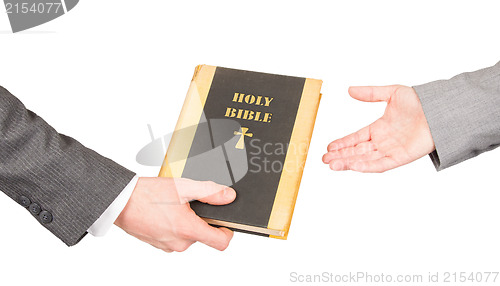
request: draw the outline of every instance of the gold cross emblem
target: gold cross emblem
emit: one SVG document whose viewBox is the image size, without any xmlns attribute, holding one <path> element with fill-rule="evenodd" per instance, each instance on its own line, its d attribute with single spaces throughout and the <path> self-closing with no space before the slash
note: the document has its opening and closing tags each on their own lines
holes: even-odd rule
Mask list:
<svg viewBox="0 0 500 286">
<path fill-rule="evenodd" d="M 240 149 L 244 149 L 245 144 L 243 143 L 245 142 L 244 139 L 245 136 L 252 137 L 253 137 L 253 133 L 247 133 L 247 132 L 249 128 L 243 127 L 241 127 L 241 132 L 234 131 L 234 135 L 241 135 L 241 136 L 236 145 L 235 148 Z"/>
</svg>

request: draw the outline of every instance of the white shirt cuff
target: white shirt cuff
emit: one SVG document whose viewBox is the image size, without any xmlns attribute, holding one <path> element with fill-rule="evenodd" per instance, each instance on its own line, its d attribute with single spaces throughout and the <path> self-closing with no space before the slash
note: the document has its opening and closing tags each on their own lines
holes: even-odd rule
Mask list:
<svg viewBox="0 0 500 286">
<path fill-rule="evenodd" d="M 87 231 L 89 233 L 96 237 L 103 236 L 107 233 L 113 224 L 125 207 L 129 200 L 131 196 L 137 182 L 138 176 L 136 175 L 129 183 L 113 202 L 105 211 L 99 218 Z"/>
</svg>

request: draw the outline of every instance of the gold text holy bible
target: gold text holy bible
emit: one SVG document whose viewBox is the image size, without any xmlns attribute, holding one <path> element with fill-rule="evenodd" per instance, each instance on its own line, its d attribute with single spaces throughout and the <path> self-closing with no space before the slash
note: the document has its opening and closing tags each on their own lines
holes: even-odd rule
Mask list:
<svg viewBox="0 0 500 286">
<path fill-rule="evenodd" d="M 320 91 L 322 81 L 313 79 L 269 74 L 203 65 L 196 68 L 189 90 L 159 175 L 165 177 L 181 177 L 205 181 L 211 181 L 233 187 L 237 193 L 237 198 L 232 204 L 221 206 L 214 206 L 198 202 L 191 202 L 191 206 L 196 213 L 210 224 L 229 228 L 240 231 L 283 239 L 287 238 L 315 120 L 321 96 Z"/>
</svg>

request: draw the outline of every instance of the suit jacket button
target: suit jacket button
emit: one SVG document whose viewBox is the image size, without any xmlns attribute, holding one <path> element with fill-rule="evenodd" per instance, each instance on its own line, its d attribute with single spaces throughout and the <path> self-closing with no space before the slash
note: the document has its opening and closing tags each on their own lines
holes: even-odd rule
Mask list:
<svg viewBox="0 0 500 286">
<path fill-rule="evenodd" d="M 53 218 L 52 214 L 50 212 L 46 211 L 41 211 L 40 216 L 40 220 L 41 218 L 42 223 L 47 224 L 51 222 L 52 222 Z"/>
<path fill-rule="evenodd" d="M 40 206 L 38 204 L 34 203 L 33 203 L 29 206 L 29 210 L 32 214 L 36 216 L 39 215 L 42 210 Z"/>
<path fill-rule="evenodd" d="M 19 196 L 18 200 L 19 204 L 20 204 L 24 207 L 26 208 L 30 206 L 31 202 L 29 198 L 25 196 Z"/>
</svg>

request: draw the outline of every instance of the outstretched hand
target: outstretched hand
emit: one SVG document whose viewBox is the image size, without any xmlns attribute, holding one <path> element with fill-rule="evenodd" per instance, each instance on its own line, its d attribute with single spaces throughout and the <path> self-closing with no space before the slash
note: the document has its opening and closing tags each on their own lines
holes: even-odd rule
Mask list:
<svg viewBox="0 0 500 286">
<path fill-rule="evenodd" d="M 362 172 L 383 172 L 409 163 L 430 153 L 435 149 L 434 142 L 419 99 L 414 89 L 406 86 L 388 86 L 384 87 L 350 87 L 349 94 L 355 99 L 367 102 L 377 102 L 384 101 L 388 103 L 383 116 L 371 124 L 354 133 L 330 143 L 327 148 L 328 152 L 323 157 L 323 162 L 329 165 L 331 169 L 336 171 L 345 170 L 352 170 Z"/>
<path fill-rule="evenodd" d="M 189 201 L 195 200 L 214 205 L 222 205 L 232 203 L 236 196 L 235 191 L 231 188 L 211 182 L 203 182 L 178 178 L 148 178 L 140 177 L 128 203 L 116 221 L 115 224 L 131 235 L 139 239 L 167 252 L 182 252 L 194 243 L 198 241 L 221 251 L 227 247 L 233 235 L 232 231 L 226 228 L 216 228 L 209 225 L 203 220 L 190 208 Z"/>
</svg>

